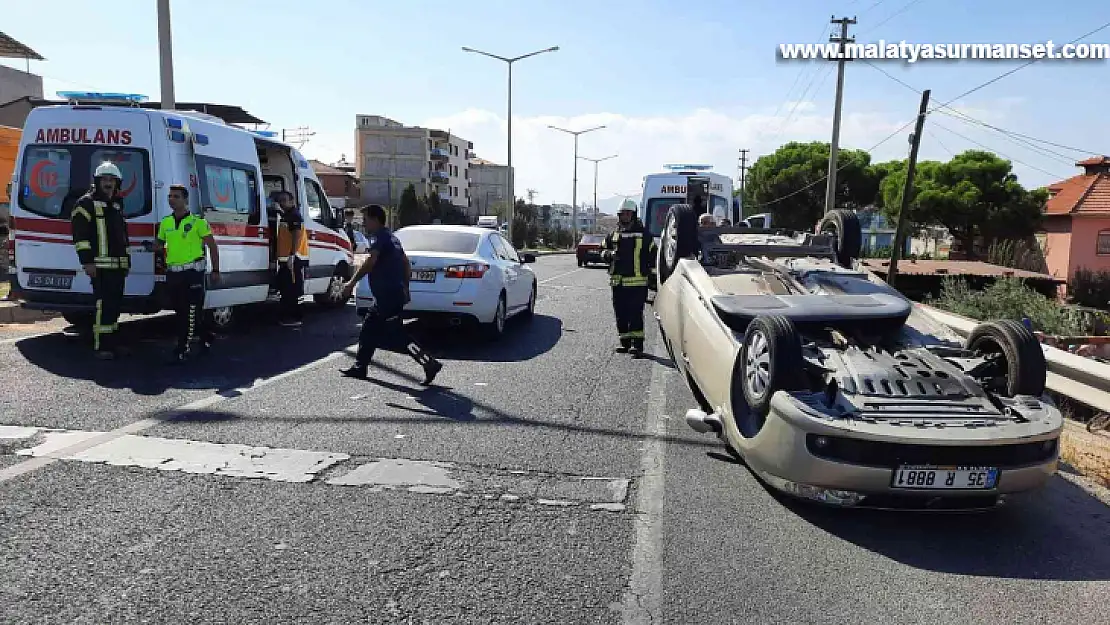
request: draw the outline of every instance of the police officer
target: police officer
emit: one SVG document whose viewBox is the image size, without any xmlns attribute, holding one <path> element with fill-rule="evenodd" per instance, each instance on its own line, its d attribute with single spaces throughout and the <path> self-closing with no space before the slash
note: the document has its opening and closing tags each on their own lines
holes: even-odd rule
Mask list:
<svg viewBox="0 0 1110 625">
<path fill-rule="evenodd" d="M 165 251 L 166 275 L 166 286 L 177 317 L 177 346 L 173 353 L 175 361 L 180 362 L 188 359 L 193 339 L 198 338 L 205 349 L 210 348 L 213 340 L 212 334 L 205 322 L 203 311 L 205 295 L 206 247 L 212 262 L 212 280 L 217 283 L 220 279 L 218 248 L 207 221 L 202 217 L 190 213 L 188 203 L 188 190 L 184 185 L 174 184 L 169 187 L 168 200 L 173 213 L 162 220 L 158 229 L 156 247 L 157 251 Z"/>
<path fill-rule="evenodd" d="M 368 258 L 344 286 L 343 299 L 348 299 L 363 276 L 370 274 L 370 287 L 375 299 L 375 306 L 363 320 L 355 363 L 341 373 L 346 376 L 361 379 L 366 379 L 369 364 L 376 349 L 391 343 L 404 345 L 407 352 L 425 371 L 424 385 L 430 385 L 443 365 L 425 351 L 405 330 L 402 318 L 404 306 L 410 301 L 409 286 L 411 266 L 400 242 L 385 225 L 386 213 L 381 205 L 369 205 L 364 210 L 364 225 L 371 238 Z"/>
<path fill-rule="evenodd" d="M 604 256 L 610 264 L 610 284 L 612 288 L 613 305 L 621 345 L 615 349 L 620 353 L 630 352 L 637 357 L 642 355 L 644 347 L 644 308 L 647 299 L 649 278 L 656 251 L 654 240 L 637 217 L 637 206 L 634 200 L 625 199 L 618 211 L 619 228 L 606 238 Z"/>
<path fill-rule="evenodd" d="M 95 168 L 92 188 L 77 201 L 71 213 L 73 243 L 84 272 L 91 279 L 96 308 L 93 329 L 93 346 L 96 357 L 102 360 L 112 360 L 120 351 L 117 339 L 118 321 L 123 302 L 125 283 L 130 267 L 127 226 L 124 214 L 123 199 L 120 193 L 122 178 L 119 168 L 113 162 L 105 161 Z"/>
</svg>

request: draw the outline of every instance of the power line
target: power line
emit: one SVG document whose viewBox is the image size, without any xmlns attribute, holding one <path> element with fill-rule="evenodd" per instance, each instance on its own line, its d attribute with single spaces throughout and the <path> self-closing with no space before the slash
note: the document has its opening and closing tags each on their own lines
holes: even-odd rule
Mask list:
<svg viewBox="0 0 1110 625">
<path fill-rule="evenodd" d="M 872 4 L 860 14 L 860 17 L 864 16 L 872 10 L 885 2 L 885 0 L 877 0 Z"/>
<path fill-rule="evenodd" d="M 1074 159 L 1065 155 L 1031 143 L 1030 141 L 1070 150 L 1084 155 L 1099 154 L 1099 150 L 1086 150 L 1057 143 L 1008 130 L 979 120 L 948 105 L 939 105 L 948 111 L 935 109 L 930 112 L 938 112 L 967 123 L 973 123 L 990 129 L 1002 134 L 1013 143 L 1020 145 L 1049 158 L 1072 165 L 1074 164 Z M 919 90 L 872 63 L 864 60 L 864 64 L 878 71 L 887 77 L 914 92 L 920 94 Z M 1019 141 L 1012 137 L 1017 137 L 1026 141 Z"/>
<path fill-rule="evenodd" d="M 1040 58 L 1033 58 L 1027 62 L 975 87 L 948 101 L 937 106 L 943 108 L 954 102 L 980 90 L 1041 60 Z M 1110 22 L 1106 22 L 1100 26 L 1079 37 L 1068 42 L 1065 46 L 1073 44 L 1078 42 L 1109 27 L 1110 27 Z"/>
<path fill-rule="evenodd" d="M 938 143 L 938 145 L 952 156 L 954 157 L 958 154 L 952 150 L 945 145 L 936 135 L 926 128 L 925 131 L 930 137 Z"/>
<path fill-rule="evenodd" d="M 773 200 L 755 205 L 754 208 L 760 208 L 772 205 L 785 200 L 820 184 L 829 177 L 825 175 L 809 184 L 786 195 Z M 916 123 L 916 115 L 915 117 L 874 145 L 864 151 L 870 152 L 879 147 L 912 125 Z M 849 162 L 841 166 L 837 170 L 838 172 L 846 168 L 853 163 Z"/>
<path fill-rule="evenodd" d="M 1061 179 L 1067 178 L 1067 176 L 1061 176 L 1057 173 L 1050 172 L 1019 160 L 1001 152 L 996 149 L 977 141 L 950 129 L 934 121 L 932 125 L 948 132 L 967 141 L 979 146 L 1011 161 L 1025 166 L 1045 174 L 1051 176 Z"/>
<path fill-rule="evenodd" d="M 804 97 L 811 87 L 813 82 L 820 73 L 821 66 L 818 64 L 814 65 L 815 70 L 810 79 L 809 84 L 803 93 L 795 102 L 793 107 L 787 117 L 778 123 L 775 133 L 770 139 L 777 139 L 782 133 L 787 123 L 802 101 L 804 101 Z M 772 117 L 777 118 L 784 105 L 789 102 L 795 88 L 806 73 L 807 66 L 803 63 L 802 66 L 783 100 L 779 103 Z M 831 26 L 825 24 L 818 39 L 818 44 L 822 44 L 826 36 L 831 30 Z"/>
<path fill-rule="evenodd" d="M 922 0 L 911 0 L 910 2 L 903 6 L 903 8 L 892 14 L 878 24 L 872 27 L 863 33 L 864 34 L 871 32 L 886 24 L 898 16 L 904 13 Z"/>
</svg>

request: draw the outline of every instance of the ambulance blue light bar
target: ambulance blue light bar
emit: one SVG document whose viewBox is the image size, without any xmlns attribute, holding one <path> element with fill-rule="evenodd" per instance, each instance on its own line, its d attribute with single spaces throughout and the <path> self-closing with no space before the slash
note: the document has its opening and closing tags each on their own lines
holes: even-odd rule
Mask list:
<svg viewBox="0 0 1110 625">
<path fill-rule="evenodd" d="M 171 129 L 182 130 L 184 129 L 184 124 L 183 120 L 176 118 L 168 117 L 164 118 L 166 126 Z"/>
<path fill-rule="evenodd" d="M 168 132 L 168 137 L 172 142 L 179 143 L 186 143 L 186 136 L 184 132 L 179 130 L 174 130 L 170 129 Z"/>
<path fill-rule="evenodd" d="M 210 139 L 206 135 L 202 134 L 194 133 L 193 138 L 194 143 L 198 145 L 208 145 Z"/>
<path fill-rule="evenodd" d="M 137 104 L 145 102 L 149 100 L 148 96 L 141 94 L 135 94 L 104 92 L 60 91 L 59 91 L 55 95 L 68 101 L 76 101 L 123 102 Z"/>
<path fill-rule="evenodd" d="M 260 130 L 253 130 L 249 131 L 260 136 L 270 138 L 277 137 L 278 133 L 274 131 Z"/>
<path fill-rule="evenodd" d="M 662 167 L 671 171 L 712 171 L 712 165 L 697 164 L 666 164 Z"/>
</svg>

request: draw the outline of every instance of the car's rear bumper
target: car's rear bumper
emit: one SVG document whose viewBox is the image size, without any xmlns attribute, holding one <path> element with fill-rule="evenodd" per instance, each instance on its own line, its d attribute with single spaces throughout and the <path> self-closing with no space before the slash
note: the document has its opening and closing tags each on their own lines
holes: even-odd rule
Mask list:
<svg viewBox="0 0 1110 625">
<path fill-rule="evenodd" d="M 576 253 L 579 261 L 584 262 L 603 262 L 602 254 L 601 250 L 580 250 Z"/>
<path fill-rule="evenodd" d="M 1004 496 L 1034 490 L 1044 485 L 1057 470 L 1059 430 L 1046 431 L 1040 436 L 989 441 L 969 441 L 965 444 L 940 445 L 940 441 L 924 439 L 917 443 L 908 443 L 897 437 L 885 440 L 852 436 L 850 431 L 841 428 L 833 435 L 827 427 L 804 425 L 808 417 L 799 410 L 794 400 L 784 393 L 778 393 L 772 403 L 772 410 L 758 435 L 744 446 L 743 454 L 748 466 L 770 486 L 791 495 L 831 505 L 891 509 L 930 510 L 969 510 L 990 508 L 1002 502 Z M 934 464 L 920 461 L 941 447 L 935 457 L 944 459 L 935 464 L 992 467 L 999 469 L 999 477 L 995 488 L 970 490 L 894 488 L 892 484 L 896 469 L 902 465 Z M 950 452 L 955 447 L 967 452 Z"/>
<path fill-rule="evenodd" d="M 488 323 L 493 321 L 497 303 L 496 297 L 480 295 L 478 288 L 461 288 L 458 293 L 410 292 L 411 301 L 406 306 L 403 314 L 405 318 L 419 318 L 437 321 L 450 325 L 457 325 L 464 322 L 473 322 Z M 356 311 L 363 316 L 374 304 L 374 297 L 365 293 L 356 293 Z"/>
</svg>

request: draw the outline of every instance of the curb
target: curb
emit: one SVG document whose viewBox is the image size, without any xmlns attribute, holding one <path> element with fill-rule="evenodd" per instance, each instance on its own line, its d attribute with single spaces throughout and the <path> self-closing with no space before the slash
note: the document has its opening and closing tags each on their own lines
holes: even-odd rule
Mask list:
<svg viewBox="0 0 1110 625">
<path fill-rule="evenodd" d="M 571 250 L 561 251 L 534 251 L 522 250 L 521 253 L 527 253 L 536 255 L 537 257 L 541 256 L 556 255 L 568 255 L 575 254 L 575 252 Z"/>
<path fill-rule="evenodd" d="M 0 301 L 0 324 L 31 324 L 56 318 L 61 315 L 57 313 L 28 309 L 23 308 L 19 303 L 8 301 Z"/>
</svg>

